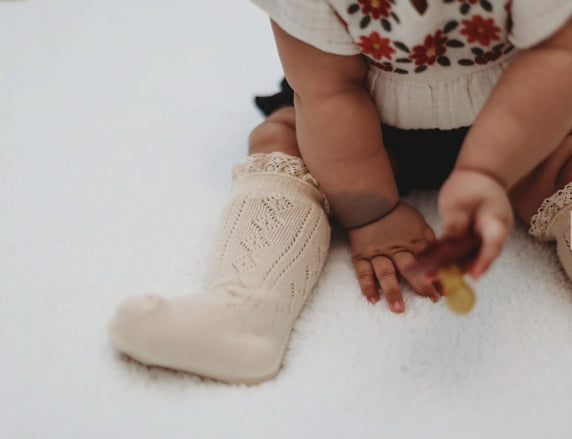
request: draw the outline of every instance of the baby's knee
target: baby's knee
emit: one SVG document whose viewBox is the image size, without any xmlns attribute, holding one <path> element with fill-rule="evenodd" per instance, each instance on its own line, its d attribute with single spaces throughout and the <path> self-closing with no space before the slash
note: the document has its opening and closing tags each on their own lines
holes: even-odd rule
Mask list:
<svg viewBox="0 0 572 439">
<path fill-rule="evenodd" d="M 289 107 L 277 111 L 271 115 L 262 123 L 253 129 L 249 137 L 249 154 L 259 153 L 282 152 L 291 155 L 300 157 L 296 135 L 293 108 Z"/>
</svg>

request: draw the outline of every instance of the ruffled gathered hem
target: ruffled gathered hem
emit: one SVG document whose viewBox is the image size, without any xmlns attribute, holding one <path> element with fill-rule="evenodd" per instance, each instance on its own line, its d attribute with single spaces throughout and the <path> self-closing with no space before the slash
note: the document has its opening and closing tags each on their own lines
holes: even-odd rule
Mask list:
<svg viewBox="0 0 572 439">
<path fill-rule="evenodd" d="M 529 234 L 542 241 L 548 241 L 554 239 L 551 232 L 552 225 L 556 222 L 564 222 L 568 228 L 570 223 L 568 211 L 572 209 L 572 182 L 568 184 L 543 201 L 536 213 L 531 219 Z M 564 215 L 560 214 L 564 211 Z"/>
<path fill-rule="evenodd" d="M 458 75 L 444 79 L 426 78 L 421 79 L 412 75 L 398 75 L 393 72 L 386 72 L 372 65 L 367 76 L 366 85 L 380 113 L 381 121 L 386 124 L 401 129 L 436 129 L 449 130 L 472 125 L 476 117 L 482 108 L 494 86 L 498 81 L 513 57 L 509 57 L 497 63 L 469 73 L 460 71 Z"/>
<path fill-rule="evenodd" d="M 329 204 L 325 196 L 320 190 L 318 183 L 314 177 L 310 174 L 302 159 L 280 152 L 273 152 L 271 153 L 260 153 L 249 155 L 244 162 L 235 164 L 232 171 L 232 180 L 236 181 L 249 175 L 263 173 L 282 174 L 296 179 L 311 186 L 319 192 L 323 198 L 322 203 L 327 214 L 331 213 Z"/>
</svg>

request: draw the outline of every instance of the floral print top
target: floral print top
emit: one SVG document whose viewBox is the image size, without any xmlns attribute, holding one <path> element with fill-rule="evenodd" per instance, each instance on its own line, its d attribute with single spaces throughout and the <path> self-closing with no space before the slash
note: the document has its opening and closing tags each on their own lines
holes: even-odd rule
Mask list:
<svg viewBox="0 0 572 439">
<path fill-rule="evenodd" d="M 401 128 L 433 128 L 450 129 L 471 124 L 497 81 L 515 53 L 541 42 L 560 28 L 572 15 L 572 0 L 441 0 L 252 0 L 286 31 L 295 37 L 324 51 L 341 55 L 363 54 L 370 66 L 366 83 L 369 92 L 377 106 L 383 122 Z"/>
<path fill-rule="evenodd" d="M 429 69 L 440 70 L 456 65 L 466 67 L 485 64 L 496 61 L 511 52 L 514 48 L 507 38 L 511 28 L 510 18 L 511 0 L 498 1 L 478 0 L 438 0 L 443 4 L 429 4 L 425 1 L 400 1 L 408 4 L 401 8 L 397 0 L 361 0 L 339 1 L 333 0 L 329 3 L 335 10 L 335 14 L 356 43 L 362 53 L 368 57 L 372 65 L 385 71 L 400 74 L 421 74 Z M 402 32 L 403 23 L 399 16 L 409 16 L 410 20 L 418 19 L 417 28 L 422 28 L 424 32 Z M 424 14 L 430 14 L 429 7 L 439 9 L 438 20 L 423 21 L 411 15 L 418 14 L 422 18 Z"/>
</svg>

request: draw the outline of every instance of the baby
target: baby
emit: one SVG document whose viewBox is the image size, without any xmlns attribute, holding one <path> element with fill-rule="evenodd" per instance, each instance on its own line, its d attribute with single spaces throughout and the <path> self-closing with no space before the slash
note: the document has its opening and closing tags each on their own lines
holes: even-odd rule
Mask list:
<svg viewBox="0 0 572 439">
<path fill-rule="evenodd" d="M 269 379 L 278 372 L 292 326 L 320 274 L 328 249 L 330 232 L 329 213 L 349 231 L 353 263 L 361 291 L 372 304 L 380 300 L 381 291 L 393 313 L 406 310 L 396 275 L 401 274 L 416 293 L 437 302 L 441 293 L 439 285 L 418 271 L 406 269 L 416 264 L 416 256 L 436 239 L 432 230 L 418 211 L 399 198 L 413 187 L 439 188 L 438 205 L 445 236 L 458 237 L 470 232 L 479 235 L 482 247 L 467 271 L 477 280 L 498 256 L 513 224 L 513 211 L 530 226 L 530 233 L 543 240 L 556 240 L 558 256 L 566 273 L 572 278 L 572 252 L 570 248 L 570 217 L 572 198 L 572 0 L 252 0 L 269 14 L 285 77 L 282 93 L 258 102 L 269 117 L 249 135 L 249 157 L 233 171 L 233 193 L 222 220 L 212 264 L 208 293 L 168 300 L 153 296 L 129 299 L 121 305 L 109 328 L 114 347 L 142 362 L 182 370 L 229 382 L 254 383 Z"/>
</svg>

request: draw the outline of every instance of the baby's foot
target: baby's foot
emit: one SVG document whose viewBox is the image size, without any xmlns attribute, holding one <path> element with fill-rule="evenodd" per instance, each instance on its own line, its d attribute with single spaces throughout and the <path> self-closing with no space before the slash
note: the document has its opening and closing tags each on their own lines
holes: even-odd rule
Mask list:
<svg viewBox="0 0 572 439">
<path fill-rule="evenodd" d="M 208 294 L 164 300 L 154 295 L 129 299 L 121 305 L 110 325 L 111 342 L 119 350 L 144 363 L 186 371 L 229 382 L 256 383 L 273 377 L 279 369 L 292 327 L 321 271 L 329 244 L 330 228 L 323 205 L 324 199 L 300 160 L 282 153 L 254 154 L 235 170 L 233 193 L 223 217 L 212 266 Z"/>
</svg>

